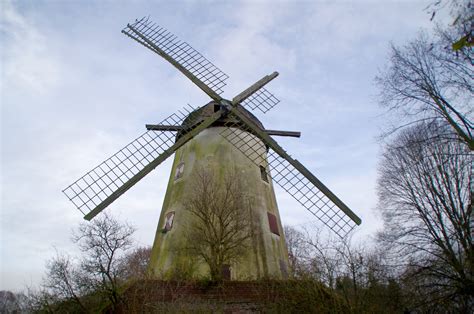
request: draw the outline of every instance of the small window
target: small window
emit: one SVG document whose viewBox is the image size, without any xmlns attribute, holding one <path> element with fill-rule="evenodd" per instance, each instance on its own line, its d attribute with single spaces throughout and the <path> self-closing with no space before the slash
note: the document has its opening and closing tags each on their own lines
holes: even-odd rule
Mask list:
<svg viewBox="0 0 474 314">
<path fill-rule="evenodd" d="M 216 112 L 220 110 L 220 105 L 218 104 L 214 104 L 214 112 Z"/>
<path fill-rule="evenodd" d="M 279 236 L 280 235 L 278 227 L 277 219 L 276 216 L 271 213 L 267 212 L 268 219 L 269 223 L 270 231 L 275 234 Z"/>
<path fill-rule="evenodd" d="M 182 177 L 184 172 L 184 163 L 182 162 L 176 167 L 175 176 L 175 180 L 176 180 Z"/>
<path fill-rule="evenodd" d="M 260 165 L 260 169 L 261 179 L 266 182 L 268 183 L 269 181 L 268 182 L 268 177 L 267 173 L 266 168 Z"/>
<path fill-rule="evenodd" d="M 164 228 L 163 227 L 164 232 L 167 232 L 171 230 L 173 226 L 173 224 L 175 213 L 173 210 L 172 212 L 168 212 L 165 217 Z"/>
</svg>

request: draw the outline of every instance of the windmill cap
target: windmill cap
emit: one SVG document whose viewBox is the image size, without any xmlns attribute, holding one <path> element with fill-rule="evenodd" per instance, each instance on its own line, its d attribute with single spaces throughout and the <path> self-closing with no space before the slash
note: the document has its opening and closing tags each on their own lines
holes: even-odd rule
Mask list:
<svg viewBox="0 0 474 314">
<path fill-rule="evenodd" d="M 188 130 L 192 129 L 206 119 L 211 116 L 220 109 L 220 105 L 217 101 L 212 101 L 207 104 L 195 110 L 188 115 L 184 120 L 182 124 L 184 130 Z M 242 123 L 235 118 L 231 116 L 227 115 L 227 116 L 222 117 L 213 123 L 210 127 L 223 126 L 229 126 L 229 123 L 236 123 L 232 126 L 238 127 Z M 258 120 L 256 116 L 243 107 L 240 107 L 242 113 L 245 115 L 261 128 L 264 129 L 263 124 Z M 177 135 L 177 139 L 184 135 L 187 131 L 180 131 Z M 241 130 L 246 130 L 242 125 Z"/>
</svg>

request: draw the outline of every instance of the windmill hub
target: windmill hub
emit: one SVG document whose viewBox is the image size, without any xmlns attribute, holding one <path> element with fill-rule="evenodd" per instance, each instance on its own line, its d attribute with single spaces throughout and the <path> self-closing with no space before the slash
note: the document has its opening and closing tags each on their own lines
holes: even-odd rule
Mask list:
<svg viewBox="0 0 474 314">
<path fill-rule="evenodd" d="M 224 99 L 222 99 L 221 101 L 220 99 L 220 104 L 222 109 L 224 109 L 228 112 L 232 109 L 233 105 L 232 107 L 232 102 L 228 100 Z"/>
</svg>

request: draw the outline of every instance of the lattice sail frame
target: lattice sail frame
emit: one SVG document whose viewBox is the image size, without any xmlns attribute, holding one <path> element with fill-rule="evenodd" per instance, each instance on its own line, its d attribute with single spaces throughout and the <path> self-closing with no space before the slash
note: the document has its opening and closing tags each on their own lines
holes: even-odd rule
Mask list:
<svg viewBox="0 0 474 314">
<path fill-rule="evenodd" d="M 266 89 L 267 88 L 262 87 L 248 98 L 240 103 L 241 105 L 249 109 L 254 110 L 258 109 L 263 113 L 267 112 L 277 105 L 281 101 Z"/>
<path fill-rule="evenodd" d="M 63 190 L 63 192 L 76 207 L 85 215 L 97 207 L 122 186 L 136 175 L 158 157 L 173 146 L 175 144 L 177 132 L 165 131 L 147 131 L 131 142 L 109 158 L 97 166 Z M 182 125 L 184 121 L 195 108 L 189 105 L 177 112 L 171 115 L 159 123 L 166 125 L 180 125 L 184 128 L 180 131 L 184 133 L 197 126 L 194 122 L 188 125 Z"/>
<path fill-rule="evenodd" d="M 321 191 L 304 175 L 284 158 L 270 148 L 266 157 L 270 168 L 267 172 L 271 179 L 287 192 L 297 201 L 323 223 L 340 237 L 345 239 L 357 224 L 326 195 Z M 240 120 L 237 116 L 230 113 L 232 122 L 226 123 L 224 128 L 220 133 L 223 137 L 240 151 L 257 166 L 265 165 L 264 157 L 259 154 L 263 149 L 267 150 L 264 143 L 243 121 L 235 122 Z"/>
<path fill-rule="evenodd" d="M 226 84 L 227 75 L 187 43 L 178 39 L 177 37 L 164 28 L 149 20 L 150 19 L 145 17 L 139 20 L 138 19 L 133 23 L 128 25 L 121 32 L 153 51 L 161 55 L 161 52 L 157 50 L 134 32 L 131 27 L 142 34 L 147 39 L 166 54 L 192 74 L 203 83 L 218 94 L 223 93 L 223 88 Z"/>
</svg>

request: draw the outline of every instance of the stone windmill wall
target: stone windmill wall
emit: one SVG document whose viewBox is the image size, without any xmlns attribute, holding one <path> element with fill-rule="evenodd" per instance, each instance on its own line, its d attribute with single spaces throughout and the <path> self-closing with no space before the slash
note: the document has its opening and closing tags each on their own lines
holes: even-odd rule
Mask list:
<svg viewBox="0 0 474 314">
<path fill-rule="evenodd" d="M 230 168 L 235 169 L 243 183 L 242 187 L 246 196 L 251 217 L 251 244 L 245 252 L 230 267 L 230 280 L 245 280 L 263 278 L 287 278 L 288 255 L 272 182 L 267 172 L 266 148 L 259 139 L 243 131 L 239 130 L 246 139 L 250 136 L 261 144 L 262 149 L 257 153 L 261 155 L 262 164 L 258 166 L 239 151 L 220 134 L 223 130 L 224 126 L 213 126 L 203 131 L 179 149 L 176 153 L 158 225 L 149 266 L 150 273 L 157 278 L 167 279 L 180 273 L 197 278 L 209 275 L 209 268 L 200 260 L 192 257 L 186 249 L 186 229 L 193 218 L 191 214 L 183 208 L 183 202 L 196 184 L 193 172 L 203 168 L 220 175 Z"/>
</svg>

